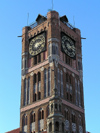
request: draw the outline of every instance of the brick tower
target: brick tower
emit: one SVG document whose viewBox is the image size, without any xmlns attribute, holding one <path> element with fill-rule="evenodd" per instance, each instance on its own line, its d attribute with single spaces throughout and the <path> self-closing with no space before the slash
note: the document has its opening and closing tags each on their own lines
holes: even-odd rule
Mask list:
<svg viewBox="0 0 100 133">
<path fill-rule="evenodd" d="M 22 31 L 22 68 L 21 91 L 21 98 L 20 121 L 20 133 L 77 133 L 85 133 L 85 125 L 84 104 L 83 91 L 82 60 L 81 41 L 81 37 L 80 30 L 70 25 L 66 16 L 59 17 L 59 13 L 55 11 L 51 11 L 47 13 L 47 18 L 39 14 L 37 18 L 36 17 L 36 22 L 29 26 L 24 27 Z"/>
</svg>

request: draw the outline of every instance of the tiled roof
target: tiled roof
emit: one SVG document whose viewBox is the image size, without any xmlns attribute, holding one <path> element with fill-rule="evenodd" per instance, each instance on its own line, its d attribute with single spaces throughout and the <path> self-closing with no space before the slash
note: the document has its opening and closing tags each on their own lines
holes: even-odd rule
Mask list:
<svg viewBox="0 0 100 133">
<path fill-rule="evenodd" d="M 20 132 L 20 128 L 18 128 L 11 131 L 5 133 L 19 133 Z"/>
</svg>

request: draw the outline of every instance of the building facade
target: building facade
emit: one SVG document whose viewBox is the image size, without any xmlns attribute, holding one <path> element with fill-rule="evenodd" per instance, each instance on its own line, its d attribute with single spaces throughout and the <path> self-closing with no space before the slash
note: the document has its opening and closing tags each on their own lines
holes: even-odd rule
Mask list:
<svg viewBox="0 0 100 133">
<path fill-rule="evenodd" d="M 53 11 L 48 12 L 46 17 L 39 14 L 37 18 L 35 23 L 29 26 L 24 27 L 22 31 L 22 67 L 21 90 L 21 98 L 20 121 L 20 133 L 78 133 L 85 133 L 85 119 L 84 108 L 83 85 L 82 64 L 81 35 L 80 30 L 70 25 L 66 16 L 59 17 L 59 12 Z"/>
</svg>

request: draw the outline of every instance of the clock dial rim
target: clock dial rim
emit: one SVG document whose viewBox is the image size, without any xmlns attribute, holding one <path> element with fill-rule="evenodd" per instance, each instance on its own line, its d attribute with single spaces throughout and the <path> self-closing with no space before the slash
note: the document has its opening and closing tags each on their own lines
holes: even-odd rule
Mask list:
<svg viewBox="0 0 100 133">
<path fill-rule="evenodd" d="M 61 37 L 61 47 L 62 47 L 62 52 L 63 52 L 72 58 L 75 58 L 76 54 L 75 42 L 70 37 L 63 33 Z M 66 42 L 68 43 L 66 44 Z M 70 47 L 68 48 L 68 47 Z M 69 46 L 68 46 L 69 45 Z M 69 50 L 70 49 L 70 50 Z"/>
<path fill-rule="evenodd" d="M 38 35 L 31 39 L 29 44 L 29 54 L 30 54 L 30 56 L 35 56 L 41 53 L 41 52 L 45 51 L 46 48 L 45 48 L 47 46 L 45 45 L 45 33 L 42 33 Z M 34 49 L 35 46 L 32 45 L 36 45 L 36 43 L 38 42 L 39 43 L 38 46 L 36 47 L 36 49 Z M 41 40 L 39 42 L 37 40 Z M 37 41 L 37 42 L 36 41 Z"/>
</svg>

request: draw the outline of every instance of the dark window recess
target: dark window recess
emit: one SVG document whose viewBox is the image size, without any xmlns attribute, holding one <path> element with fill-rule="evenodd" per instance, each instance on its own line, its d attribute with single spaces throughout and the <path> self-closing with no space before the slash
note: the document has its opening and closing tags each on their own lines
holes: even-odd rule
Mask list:
<svg viewBox="0 0 100 133">
<path fill-rule="evenodd" d="M 78 70 L 82 70 L 82 63 L 80 62 L 78 62 Z"/>
<path fill-rule="evenodd" d="M 46 58 L 46 54 L 45 56 L 46 52 L 43 52 L 43 60 L 47 59 Z"/>
<path fill-rule="evenodd" d="M 68 82 L 69 77 L 67 73 L 66 76 L 66 82 Z"/>
<path fill-rule="evenodd" d="M 33 122 L 35 122 L 35 114 L 34 112 Z"/>
<path fill-rule="evenodd" d="M 59 131 L 59 122 L 55 122 L 55 131 Z"/>
<path fill-rule="evenodd" d="M 34 56 L 34 65 L 38 64 L 37 63 L 37 56 Z"/>
<path fill-rule="evenodd" d="M 72 103 L 72 95 L 70 93 L 70 100 Z"/>
<path fill-rule="evenodd" d="M 69 100 L 69 95 L 67 91 L 66 96 L 67 100 Z"/>
<path fill-rule="evenodd" d="M 55 110 L 57 110 L 57 104 L 55 104 Z"/>
<path fill-rule="evenodd" d="M 38 92 L 38 98 L 40 101 L 41 97 L 41 92 Z"/>
<path fill-rule="evenodd" d="M 49 126 L 49 132 L 53 131 L 52 130 L 52 123 L 50 123 Z"/>
<path fill-rule="evenodd" d="M 39 54 L 38 57 L 38 63 L 41 62 L 41 54 Z"/>
<path fill-rule="evenodd" d="M 36 74 L 34 74 L 34 85 L 36 82 Z"/>
<path fill-rule="evenodd" d="M 72 79 L 70 75 L 69 80 L 70 85 L 72 83 Z"/>
<path fill-rule="evenodd" d="M 36 101 L 36 93 L 35 96 L 34 101 Z"/>
<path fill-rule="evenodd" d="M 76 119 L 74 114 L 72 114 L 72 123 L 75 123 Z"/>
<path fill-rule="evenodd" d="M 44 111 L 42 109 L 42 119 L 44 119 Z"/>
<path fill-rule="evenodd" d="M 64 132 L 64 123 L 62 123 L 62 132 Z"/>
<path fill-rule="evenodd" d="M 38 72 L 38 82 L 41 81 L 41 74 L 42 73 Z"/>
</svg>

